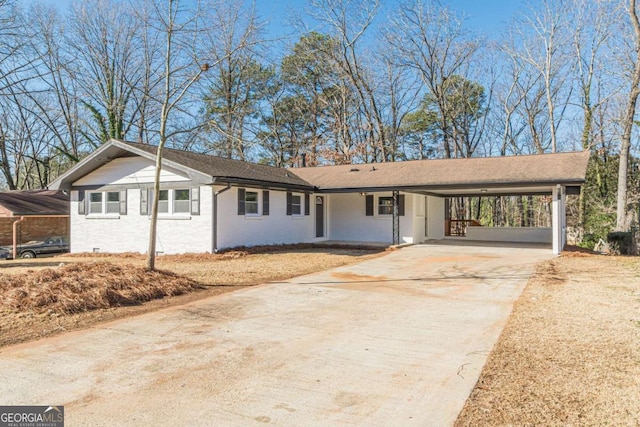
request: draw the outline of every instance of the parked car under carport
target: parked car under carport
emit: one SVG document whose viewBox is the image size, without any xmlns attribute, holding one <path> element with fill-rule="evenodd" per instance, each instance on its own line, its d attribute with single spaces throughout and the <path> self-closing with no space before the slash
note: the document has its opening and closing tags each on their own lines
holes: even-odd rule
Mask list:
<svg viewBox="0 0 640 427">
<path fill-rule="evenodd" d="M 51 236 L 43 238 L 37 239 L 17 245 L 17 250 L 18 258 L 31 258 L 51 256 L 69 252 L 69 239 L 65 236 Z M 10 246 L 0 246 L 0 259 L 13 259 L 13 248 Z"/>
</svg>

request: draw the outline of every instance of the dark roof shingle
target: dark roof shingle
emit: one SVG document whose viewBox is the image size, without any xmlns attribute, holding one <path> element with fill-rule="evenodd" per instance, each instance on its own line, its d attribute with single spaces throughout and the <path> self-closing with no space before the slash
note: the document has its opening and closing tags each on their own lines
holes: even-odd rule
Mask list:
<svg viewBox="0 0 640 427">
<path fill-rule="evenodd" d="M 69 201 L 69 196 L 60 191 L 46 190 L 27 190 L 23 191 L 16 191 L 0 192 L 0 205 L 17 216 L 22 215 L 26 216 L 31 215 L 69 215 L 70 208 Z"/>
<path fill-rule="evenodd" d="M 231 180 L 235 179 L 265 183 L 269 183 L 312 188 L 311 184 L 297 176 L 288 169 L 254 163 L 204 154 L 165 148 L 163 152 L 163 159 L 179 164 L 215 178 Z M 127 142 L 123 143 L 155 155 L 157 150 L 156 146 Z"/>
</svg>

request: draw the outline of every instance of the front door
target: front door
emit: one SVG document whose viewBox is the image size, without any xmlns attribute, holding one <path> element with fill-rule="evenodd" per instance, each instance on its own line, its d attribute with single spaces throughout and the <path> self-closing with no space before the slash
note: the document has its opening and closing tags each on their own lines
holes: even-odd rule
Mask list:
<svg viewBox="0 0 640 427">
<path fill-rule="evenodd" d="M 315 207 L 316 205 L 315 214 L 315 219 L 316 223 L 315 227 L 316 231 L 316 238 L 320 238 L 325 237 L 324 226 L 325 221 L 324 216 L 325 218 L 324 211 L 325 213 L 324 204 L 324 196 L 315 196 Z"/>
</svg>

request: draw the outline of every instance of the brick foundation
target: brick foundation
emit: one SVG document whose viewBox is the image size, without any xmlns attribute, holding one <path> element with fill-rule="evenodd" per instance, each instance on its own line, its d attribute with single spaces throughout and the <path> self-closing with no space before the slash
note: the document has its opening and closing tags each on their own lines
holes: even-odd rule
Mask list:
<svg viewBox="0 0 640 427">
<path fill-rule="evenodd" d="M 40 237 L 55 236 L 69 236 L 69 217 L 54 217 L 50 218 L 40 217 L 31 218 L 27 216 L 24 221 L 18 224 L 18 243 L 23 243 Z M 11 245 L 13 242 L 13 223 L 20 217 L 12 217 L 10 218 L 0 218 L 0 245 Z"/>
</svg>

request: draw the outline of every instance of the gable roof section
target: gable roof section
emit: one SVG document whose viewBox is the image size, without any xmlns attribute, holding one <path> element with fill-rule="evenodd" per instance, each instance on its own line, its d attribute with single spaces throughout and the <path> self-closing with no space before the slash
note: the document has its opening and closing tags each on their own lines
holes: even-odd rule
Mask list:
<svg viewBox="0 0 640 427">
<path fill-rule="evenodd" d="M 386 189 L 418 189 L 424 191 L 463 188 L 486 188 L 546 186 L 557 184 L 568 185 L 580 185 L 584 183 L 589 155 L 589 151 L 533 155 L 452 159 L 423 160 L 350 165 L 327 166 L 291 169 L 297 175 L 325 191 L 370 191 Z"/>
<path fill-rule="evenodd" d="M 0 206 L 5 210 L 15 216 L 52 215 L 69 215 L 69 196 L 64 194 L 60 191 L 44 190 L 31 190 L 27 191 L 16 191 L 0 192 Z"/>
<path fill-rule="evenodd" d="M 183 172 L 195 182 L 202 184 L 236 184 L 240 185 L 308 191 L 313 191 L 313 186 L 286 169 L 203 154 L 166 148 L 163 151 L 163 165 L 171 167 Z M 143 157 L 155 162 L 157 146 L 114 140 L 110 140 L 95 151 L 49 185 L 49 189 L 70 189 L 73 183 L 94 170 L 104 165 L 115 158 L 136 155 Z"/>
<path fill-rule="evenodd" d="M 490 193 L 499 194 L 502 189 L 509 189 L 514 192 L 519 191 L 549 192 L 552 185 L 559 184 L 574 187 L 582 185 L 585 180 L 590 151 L 531 155 L 475 158 L 426 160 L 298 168 L 286 169 L 203 154 L 165 148 L 163 152 L 163 165 L 182 171 L 197 184 L 225 184 L 304 191 L 341 192 L 382 191 L 394 189 L 408 191 L 432 192 L 436 194 L 455 194 L 465 190 L 473 192 L 490 188 Z M 70 189 L 74 182 L 115 158 L 136 155 L 155 161 L 157 146 L 112 140 L 103 145 L 67 172 L 50 184 L 49 189 Z"/>
<path fill-rule="evenodd" d="M 306 187 L 311 190 L 312 185 L 292 173 L 287 169 L 232 159 L 180 150 L 163 149 L 163 159 L 178 165 L 182 165 L 207 175 L 211 175 L 217 181 L 235 183 L 253 183 L 281 185 L 288 187 Z M 133 143 L 124 143 L 147 152 L 154 156 L 158 147 Z"/>
</svg>

